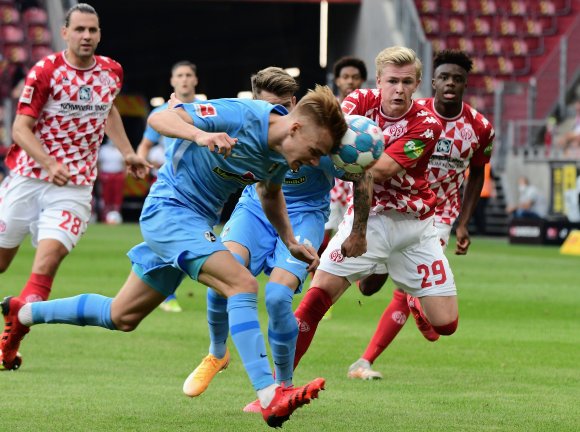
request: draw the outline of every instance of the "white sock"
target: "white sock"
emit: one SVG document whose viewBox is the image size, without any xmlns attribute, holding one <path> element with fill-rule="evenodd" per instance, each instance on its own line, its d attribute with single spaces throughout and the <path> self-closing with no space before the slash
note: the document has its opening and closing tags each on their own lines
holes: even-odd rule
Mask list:
<svg viewBox="0 0 580 432">
<path fill-rule="evenodd" d="M 24 325 L 29 327 L 33 325 L 32 314 L 31 303 L 26 303 L 28 304 L 23 305 L 19 311 L 18 312 L 18 319 L 20 323 Z"/>
<path fill-rule="evenodd" d="M 257 391 L 258 398 L 263 409 L 269 406 L 273 399 L 275 395 L 276 388 L 280 386 L 277 384 L 273 384 Z"/>
</svg>

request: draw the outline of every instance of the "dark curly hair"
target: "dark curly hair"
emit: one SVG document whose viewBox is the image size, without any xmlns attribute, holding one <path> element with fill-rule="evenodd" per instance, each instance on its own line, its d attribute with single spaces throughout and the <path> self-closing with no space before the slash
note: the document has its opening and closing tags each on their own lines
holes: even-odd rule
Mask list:
<svg viewBox="0 0 580 432">
<path fill-rule="evenodd" d="M 437 69 L 440 65 L 445 64 L 454 64 L 459 66 L 465 70 L 468 74 L 472 70 L 473 62 L 469 56 L 465 52 L 458 50 L 443 50 L 438 52 L 434 59 L 433 64 L 433 70 Z"/>
</svg>

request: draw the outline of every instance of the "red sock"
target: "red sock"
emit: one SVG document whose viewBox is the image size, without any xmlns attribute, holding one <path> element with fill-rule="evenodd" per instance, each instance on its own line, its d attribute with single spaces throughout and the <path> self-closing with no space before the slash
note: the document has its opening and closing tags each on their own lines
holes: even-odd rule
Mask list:
<svg viewBox="0 0 580 432">
<path fill-rule="evenodd" d="M 407 302 L 407 298 L 405 293 L 398 290 L 395 290 L 391 301 L 383 313 L 379 322 L 377 328 L 362 357 L 372 364 L 389 345 L 404 326 L 410 311 Z"/>
<path fill-rule="evenodd" d="M 295 370 L 300 360 L 307 350 L 314 336 L 319 322 L 332 305 L 332 300 L 326 292 L 317 287 L 311 287 L 307 292 L 303 299 L 300 303 L 294 314 L 298 322 L 299 330 L 294 361 L 294 368 Z"/>
<path fill-rule="evenodd" d="M 321 256 L 324 251 L 328 245 L 328 244 L 330 240 L 330 236 L 329 232 L 325 231 L 324 234 L 323 240 L 320 246 L 318 251 L 318 255 Z"/>
<path fill-rule="evenodd" d="M 48 275 L 44 275 L 32 273 L 25 286 L 19 296 L 20 299 L 27 303 L 47 300 L 50 294 L 53 281 L 53 277 Z"/>
</svg>

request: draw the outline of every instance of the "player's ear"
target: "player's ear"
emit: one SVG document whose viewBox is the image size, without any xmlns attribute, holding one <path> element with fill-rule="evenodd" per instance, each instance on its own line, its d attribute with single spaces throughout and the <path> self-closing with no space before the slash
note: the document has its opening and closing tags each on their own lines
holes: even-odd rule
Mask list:
<svg viewBox="0 0 580 432">
<path fill-rule="evenodd" d="M 290 128 L 290 136 L 294 136 L 300 129 L 302 126 L 300 122 L 298 121 L 293 121 Z"/>
</svg>

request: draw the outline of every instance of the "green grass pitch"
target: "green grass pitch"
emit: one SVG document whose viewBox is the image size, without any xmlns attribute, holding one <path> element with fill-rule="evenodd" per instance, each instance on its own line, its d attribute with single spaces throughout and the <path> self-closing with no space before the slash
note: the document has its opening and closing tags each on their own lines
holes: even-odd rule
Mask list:
<svg viewBox="0 0 580 432">
<path fill-rule="evenodd" d="M 373 297 L 364 298 L 352 287 L 333 309 L 332 319 L 323 321 L 310 349 L 294 376 L 297 385 L 319 376 L 327 378 L 327 388 L 316 401 L 296 412 L 283 428 L 292 431 L 580 431 L 580 257 L 560 256 L 557 248 L 510 246 L 505 239 L 474 239 L 469 255 L 461 258 L 448 253 L 459 289 L 460 323 L 457 333 L 434 344 L 424 340 L 411 321 L 374 365 L 384 374 L 384 380 L 371 382 L 350 381 L 346 377 L 347 367 L 361 355 L 393 290 L 390 284 Z M 242 413 L 241 408 L 256 397 L 231 342 L 233 361 L 226 371 L 218 375 L 206 393 L 194 400 L 181 395 L 182 381 L 207 352 L 208 340 L 205 313 L 205 288 L 187 280 L 177 292 L 185 312 L 175 315 L 156 310 L 134 333 L 122 334 L 101 329 L 55 325 L 35 326 L 20 348 L 25 360 L 20 371 L 0 373 L 0 430 L 12 432 L 119 431 L 251 431 L 269 429 L 258 415 Z M 90 292 L 113 296 L 126 278 L 130 265 L 124 253 L 141 239 L 137 225 L 107 226 L 94 224 L 62 266 L 54 284 L 52 299 Z M 10 269 L 0 276 L 0 295 L 18 294 L 28 276 L 33 252 L 27 241 Z M 266 321 L 263 303 L 260 310 L 263 327 Z"/>
</svg>

